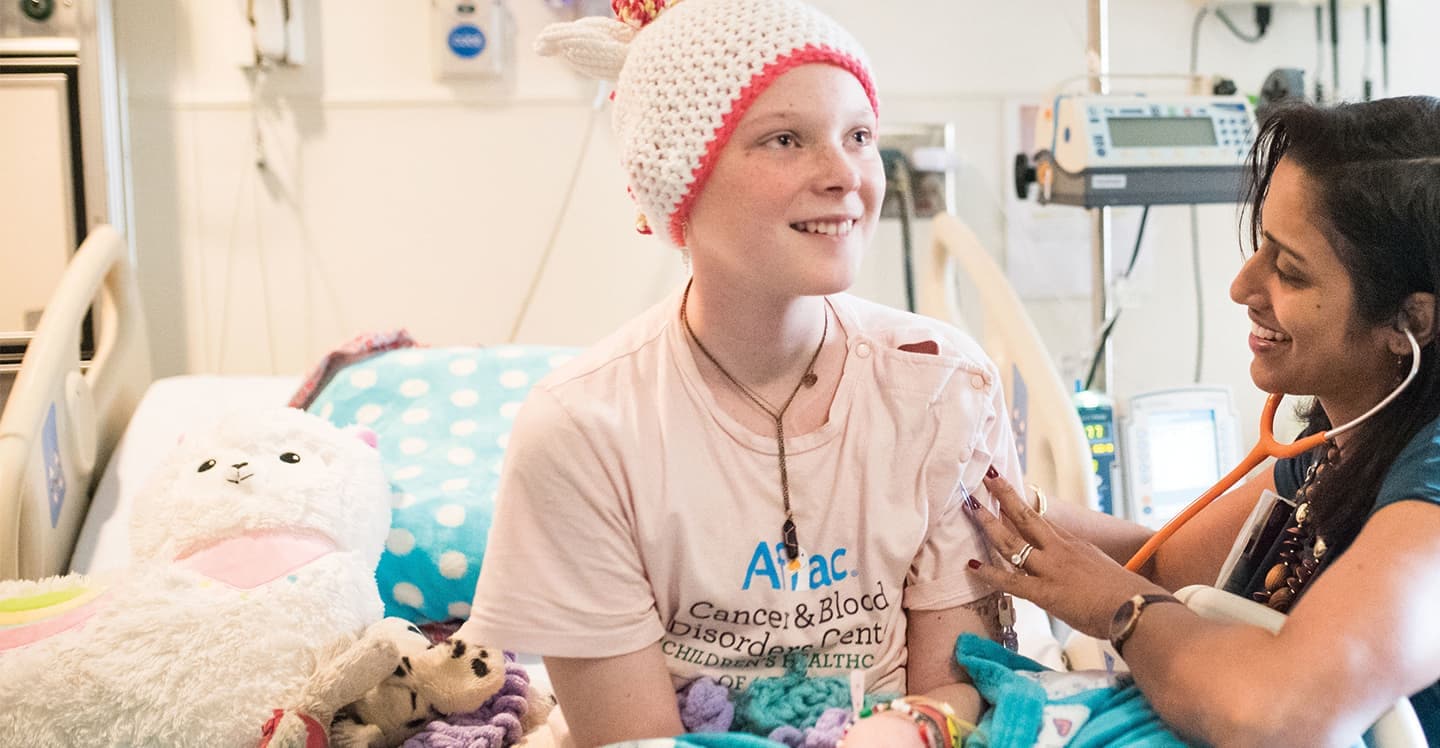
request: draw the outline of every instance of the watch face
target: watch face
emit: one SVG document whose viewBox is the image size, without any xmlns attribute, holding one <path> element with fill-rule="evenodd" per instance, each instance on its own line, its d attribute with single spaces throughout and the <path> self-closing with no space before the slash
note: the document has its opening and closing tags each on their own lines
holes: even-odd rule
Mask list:
<svg viewBox="0 0 1440 748">
<path fill-rule="evenodd" d="M 1124 633 L 1127 627 L 1134 615 L 1135 604 L 1135 600 L 1132 598 L 1126 600 L 1122 605 L 1118 607 L 1111 622 L 1110 637 L 1112 640 Z"/>
</svg>

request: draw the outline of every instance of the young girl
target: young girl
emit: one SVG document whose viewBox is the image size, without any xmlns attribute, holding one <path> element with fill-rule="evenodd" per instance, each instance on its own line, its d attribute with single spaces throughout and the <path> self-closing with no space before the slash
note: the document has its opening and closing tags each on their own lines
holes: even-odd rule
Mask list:
<svg viewBox="0 0 1440 748">
<path fill-rule="evenodd" d="M 694 275 L 683 288 L 536 386 L 515 422 L 471 621 L 477 635 L 504 648 L 542 654 L 576 743 L 590 745 L 683 732 L 676 690 L 705 675 L 736 691 L 798 665 L 810 676 L 861 676 L 870 693 L 929 694 L 973 721 L 980 700 L 951 655 L 958 633 L 998 635 L 997 596 L 964 568 L 987 547 L 959 505 L 991 465 L 1018 479 L 1018 464 L 996 369 L 972 340 L 944 324 L 846 296 L 877 223 L 885 182 L 876 143 L 877 91 L 860 45 L 832 20 L 797 0 L 688 0 L 615 4 L 621 21 L 590 19 L 546 30 L 539 46 L 590 73 L 615 77 L 614 122 L 631 191 L 646 225 L 686 253 Z M 890 713 L 854 728 L 846 745 L 919 745 L 917 725 Z"/>
<path fill-rule="evenodd" d="M 1352 422 L 1399 388 L 1399 396 L 1360 425 L 1313 452 L 1287 460 L 1221 498 L 1161 547 L 1144 577 L 1129 573 L 1088 541 L 1094 541 L 1122 560 L 1146 539 L 1147 532 L 1079 515 L 1053 512 L 1042 518 L 1020 501 L 1003 478 L 988 480 L 1014 530 L 982 512 L 973 513 L 1002 552 L 1019 560 L 1020 572 L 974 560 L 974 577 L 1036 602 L 1084 633 L 1111 638 L 1159 715 L 1175 730 L 1202 743 L 1218 745 L 1339 745 L 1352 742 L 1398 699 L 1409 696 L 1432 745 L 1440 745 L 1440 640 L 1433 632 L 1440 610 L 1440 419 L 1440 357 L 1437 353 L 1436 293 L 1440 283 L 1440 99 L 1415 97 L 1322 109 L 1303 105 L 1278 112 L 1263 124 L 1252 155 L 1251 230 L 1257 247 L 1232 284 L 1231 297 L 1250 312 L 1251 379 L 1264 391 L 1314 395 L 1308 431 L 1313 433 Z M 1246 595 L 1290 615 L 1277 635 L 1252 626 L 1204 621 L 1166 593 L 1192 583 L 1213 584 L 1240 528 L 1265 488 L 1297 500 L 1291 526 L 1256 574 L 1241 582 Z M 1418 355 L 1418 374 L 1405 384 Z"/>
</svg>

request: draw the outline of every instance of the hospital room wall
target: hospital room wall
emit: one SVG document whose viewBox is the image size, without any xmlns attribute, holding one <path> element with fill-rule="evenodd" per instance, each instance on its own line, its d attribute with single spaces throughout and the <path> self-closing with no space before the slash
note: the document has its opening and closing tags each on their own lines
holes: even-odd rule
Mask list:
<svg viewBox="0 0 1440 748">
<path fill-rule="evenodd" d="M 539 0 L 509 0 L 518 39 L 511 79 L 497 83 L 440 84 L 431 76 L 427 2 L 304 0 L 306 63 L 248 78 L 238 67 L 248 51 L 248 33 L 236 2 L 124 0 L 115 9 L 128 126 L 135 242 L 158 372 L 297 373 L 354 333 L 405 326 L 420 340 L 436 344 L 494 342 L 508 339 L 554 229 L 554 249 L 517 337 L 520 341 L 586 345 L 674 288 L 684 273 L 677 254 L 654 239 L 635 235 L 606 113 L 592 114 L 596 87 L 528 49 L 536 30 L 557 17 Z M 1011 148 L 1006 115 L 1016 101 L 1037 99 L 1058 81 L 1084 72 L 1085 2 L 912 0 L 882 5 L 864 0 L 816 0 L 858 35 L 874 59 L 886 122 L 949 122 L 955 127 L 958 212 L 1002 262 L 1006 247 Z M 1116 395 L 1189 382 L 1195 324 L 1186 211 L 1155 209 L 1134 283 L 1140 304 L 1116 328 Z M 1239 262 L 1233 205 L 1199 209 L 1207 349 L 1203 379 L 1235 388 L 1243 414 L 1258 408 L 1247 378 L 1244 312 L 1226 300 L 1225 289 Z M 1118 73 L 1186 70 L 1194 7 L 1185 0 L 1111 0 L 1111 68 Z M 1241 44 L 1211 17 L 1201 28 L 1200 70 L 1226 74 L 1251 91 L 1273 66 L 1314 67 L 1313 23 L 1308 9 L 1280 6 L 1268 38 L 1258 45 Z M 1423 30 L 1440 25 L 1440 5 L 1426 0 L 1393 0 L 1392 92 L 1440 92 L 1440 65 Z M 1092 342 L 1089 301 L 1081 292 L 1026 299 L 1028 307 L 1057 361 L 1082 358 Z M 897 305 L 903 304 L 898 224 L 885 221 L 858 291 Z M 1119 211 L 1115 255 L 1127 256 L 1135 211 Z M 1346 11 L 1346 49 L 1358 56 L 1359 11 Z M 571 176 L 576 194 L 556 229 Z M 1358 93 L 1358 65 L 1351 65 L 1348 92 Z M 1085 237 L 1076 237 L 1074 252 L 1088 252 Z"/>
</svg>

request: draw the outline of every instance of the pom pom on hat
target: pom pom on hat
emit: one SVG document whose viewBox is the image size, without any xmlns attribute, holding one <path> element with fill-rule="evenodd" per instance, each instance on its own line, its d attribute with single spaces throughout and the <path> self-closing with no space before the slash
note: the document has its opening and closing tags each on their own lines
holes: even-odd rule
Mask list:
<svg viewBox="0 0 1440 748">
<path fill-rule="evenodd" d="M 676 4 L 682 0 L 612 0 L 612 7 L 618 19 L 622 22 L 638 30 L 652 21 L 665 9 Z"/>
<path fill-rule="evenodd" d="M 802 64 L 832 64 L 848 71 L 859 81 L 878 114 L 878 99 L 867 59 L 858 42 L 832 19 L 800 0 L 612 0 L 619 20 L 590 18 L 546 28 L 535 47 L 541 55 L 561 55 L 578 70 L 591 76 L 616 80 L 613 122 L 631 193 L 642 215 L 636 226 L 648 226 L 680 246 L 684 244 L 683 228 L 690 210 L 731 133 L 750 106 L 777 77 Z"/>
</svg>

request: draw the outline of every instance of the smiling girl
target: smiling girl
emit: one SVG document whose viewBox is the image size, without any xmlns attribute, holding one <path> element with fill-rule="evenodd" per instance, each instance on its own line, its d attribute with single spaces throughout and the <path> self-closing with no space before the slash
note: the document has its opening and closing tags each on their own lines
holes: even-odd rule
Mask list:
<svg viewBox="0 0 1440 748">
<path fill-rule="evenodd" d="M 972 340 L 947 325 L 847 296 L 877 224 L 885 183 L 876 141 L 878 102 L 870 69 L 856 40 L 830 19 L 797 0 L 688 0 L 681 2 L 615 3 L 621 21 L 590 19 L 547 29 L 538 47 L 597 75 L 617 77 L 613 121 L 631 190 L 647 226 L 687 253 L 693 276 L 668 298 L 536 386 L 515 423 L 471 621 L 477 636 L 506 648 L 542 654 L 576 743 L 590 745 L 683 732 L 676 691 L 705 676 L 740 694 L 756 680 L 799 667 L 810 676 L 857 676 L 871 693 L 927 695 L 974 721 L 980 700 L 951 654 L 960 632 L 998 635 L 998 600 L 987 585 L 967 575 L 964 561 L 986 551 L 982 536 L 964 517 L 962 484 L 976 485 L 990 464 L 1018 479 L 1018 462 L 996 369 Z M 888 712 L 853 729 L 846 746 L 923 744 L 912 719 Z"/>
</svg>

